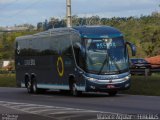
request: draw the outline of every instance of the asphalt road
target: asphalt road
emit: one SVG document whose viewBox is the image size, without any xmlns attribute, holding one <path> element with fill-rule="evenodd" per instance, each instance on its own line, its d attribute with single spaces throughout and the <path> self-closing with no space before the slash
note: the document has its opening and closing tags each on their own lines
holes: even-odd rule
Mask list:
<svg viewBox="0 0 160 120">
<path fill-rule="evenodd" d="M 107 117 L 111 115 L 124 115 L 132 115 L 131 117 L 139 118 L 140 119 L 139 117 L 145 117 L 160 118 L 158 115 L 160 115 L 160 97 L 152 96 L 142 96 L 130 95 L 118 94 L 118 95 L 114 97 L 110 97 L 106 94 L 98 94 L 100 93 L 92 94 L 91 93 L 85 94 L 81 95 L 83 96 L 78 97 L 74 97 L 69 94 L 65 93 L 61 93 L 56 91 L 51 91 L 41 94 L 36 95 L 32 94 L 28 94 L 24 88 L 0 88 L 0 119 L 2 118 L 9 117 L 14 118 L 18 117 L 18 120 L 28 120 L 26 119 L 35 120 L 48 120 L 52 119 L 59 120 L 76 120 L 86 120 L 96 120 L 98 116 L 103 117 Z M 129 117 L 131 116 L 126 116 Z"/>
</svg>

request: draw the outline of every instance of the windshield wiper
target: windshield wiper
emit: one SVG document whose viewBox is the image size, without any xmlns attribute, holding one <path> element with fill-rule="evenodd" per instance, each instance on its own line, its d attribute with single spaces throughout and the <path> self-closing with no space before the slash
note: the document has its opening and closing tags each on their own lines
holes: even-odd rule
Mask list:
<svg viewBox="0 0 160 120">
<path fill-rule="evenodd" d="M 114 64 L 119 73 L 121 72 L 121 71 L 115 60 L 112 58 L 112 55 L 111 57 L 109 53 L 109 57 Z"/>
<path fill-rule="evenodd" d="M 107 63 L 107 66 L 109 62 L 108 51 L 107 52 L 106 57 L 98 73 L 99 75 L 101 73 L 103 69 L 105 64 Z"/>
<path fill-rule="evenodd" d="M 98 74 L 102 74 L 101 73 L 106 63 L 109 63 L 109 60 L 111 60 L 114 64 L 119 74 L 121 71 L 119 67 L 115 61 L 108 53 L 108 51 L 105 59 L 100 70 L 99 70 Z M 109 71 L 110 73 L 110 68 Z M 110 64 L 106 64 L 108 65 Z"/>
<path fill-rule="evenodd" d="M 109 64 L 109 57 L 107 45 L 106 46 L 106 57 L 98 73 L 98 74 L 102 74 L 101 73 L 103 69 L 105 64 L 107 63 L 108 66 Z M 104 41 L 103 40 L 103 42 L 104 42 Z M 109 68 L 110 68 L 110 67 L 109 66 Z M 109 71 L 110 71 L 110 70 L 109 69 Z"/>
<path fill-rule="evenodd" d="M 106 63 L 107 63 L 108 66 L 109 64 L 109 71 L 110 73 L 110 69 L 109 60 L 111 60 L 113 62 L 116 67 L 116 68 L 118 71 L 119 74 L 121 71 L 115 60 L 112 58 L 108 52 L 108 49 L 106 45 L 106 57 L 102 65 L 102 66 L 99 71 L 98 74 L 101 74 L 102 71 Z"/>
</svg>

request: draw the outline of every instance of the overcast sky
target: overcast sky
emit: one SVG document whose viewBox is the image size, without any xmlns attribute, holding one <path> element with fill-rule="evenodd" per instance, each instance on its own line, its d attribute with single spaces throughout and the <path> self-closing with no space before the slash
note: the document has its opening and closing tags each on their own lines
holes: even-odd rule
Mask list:
<svg viewBox="0 0 160 120">
<path fill-rule="evenodd" d="M 0 26 L 12 26 L 15 24 L 22 24 L 27 23 L 36 25 L 37 22 L 41 22 L 52 17 L 64 18 L 66 14 L 66 0 L 0 0 Z M 109 18 L 114 17 L 125 17 L 134 16 L 138 17 L 143 14 L 144 15 L 148 15 L 152 13 L 153 11 L 157 11 L 160 12 L 160 0 L 72 0 L 72 15 L 77 15 L 82 17 L 86 17 L 95 15 L 99 15 L 101 17 L 105 17 Z"/>
</svg>

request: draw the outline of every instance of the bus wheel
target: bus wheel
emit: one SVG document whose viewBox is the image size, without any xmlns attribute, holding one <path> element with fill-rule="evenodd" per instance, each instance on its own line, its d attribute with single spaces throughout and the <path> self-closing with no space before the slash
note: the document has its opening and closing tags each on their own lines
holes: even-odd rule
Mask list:
<svg viewBox="0 0 160 120">
<path fill-rule="evenodd" d="M 34 78 L 32 83 L 33 85 L 33 93 L 37 94 L 38 92 L 37 84 L 35 79 Z"/>
<path fill-rule="evenodd" d="M 37 83 L 36 78 L 33 78 L 32 81 L 33 93 L 36 94 L 43 93 L 48 89 L 43 89 L 37 88 Z"/>
<path fill-rule="evenodd" d="M 112 91 L 108 92 L 109 96 L 115 96 L 117 93 L 117 91 Z"/>
<path fill-rule="evenodd" d="M 31 80 L 27 80 L 27 87 L 26 85 L 28 93 L 33 93 L 33 83 L 32 85 Z"/>
</svg>

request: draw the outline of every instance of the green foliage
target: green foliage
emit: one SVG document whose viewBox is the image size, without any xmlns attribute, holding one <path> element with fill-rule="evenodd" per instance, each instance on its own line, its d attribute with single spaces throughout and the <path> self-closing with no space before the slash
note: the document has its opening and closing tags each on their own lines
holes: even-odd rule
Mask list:
<svg viewBox="0 0 160 120">
<path fill-rule="evenodd" d="M 147 76 L 149 77 L 141 76 L 132 76 L 131 79 L 131 87 L 130 89 L 126 91 L 122 91 L 121 93 L 124 93 L 138 95 L 145 95 L 156 96 L 160 96 L 160 88 L 159 90 L 160 79 L 159 81 L 160 76 L 158 75 L 155 75 L 151 76 Z"/>
<path fill-rule="evenodd" d="M 20 32 L 6 32 L 0 35 L 0 39 L 1 37 L 0 42 L 0 59 L 14 59 L 14 42 L 16 38 L 17 37 L 27 35 L 33 34 L 38 32 L 36 31 L 22 31 Z"/>
<path fill-rule="evenodd" d="M 76 15 L 72 16 L 72 20 L 73 26 L 92 25 L 105 25 L 114 27 L 119 29 L 124 35 L 126 40 L 127 40 L 135 44 L 137 48 L 137 53 L 136 57 L 145 57 L 154 56 L 160 54 L 160 31 L 160 13 L 156 12 L 153 12 L 152 15 L 148 16 L 141 16 L 140 18 L 132 17 L 125 18 L 115 17 L 108 19 L 110 18 L 101 18 L 98 16 L 94 16 L 86 18 L 87 17 L 80 18 L 77 16 Z M 44 25 L 49 27 L 48 29 L 55 27 L 63 27 L 59 24 L 62 23 L 59 21 L 66 21 L 53 18 L 48 22 L 50 24 L 46 25 Z"/>
<path fill-rule="evenodd" d="M 16 87 L 16 81 L 15 74 L 0 74 L 0 87 Z"/>
<path fill-rule="evenodd" d="M 141 16 L 140 18 L 132 17 L 125 18 L 115 17 L 108 19 L 110 18 L 100 18 L 99 16 L 85 17 L 82 18 L 75 15 L 72 18 L 72 20 L 73 26 L 92 25 L 105 25 L 114 27 L 120 30 L 124 35 L 126 40 L 131 42 L 135 44 L 137 48 L 137 53 L 136 57 L 147 57 L 154 56 L 160 54 L 160 31 L 160 13 L 156 12 L 153 12 L 152 15 L 148 16 Z M 66 21 L 53 18 L 48 22 L 50 24 L 46 25 L 47 27 L 48 25 L 49 29 L 55 27 L 63 27 L 60 25 L 60 21 Z"/>
<path fill-rule="evenodd" d="M 108 18 L 101 18 L 98 16 L 87 17 L 83 17 L 73 16 L 72 19 L 73 26 L 92 25 L 105 25 L 114 27 L 118 29 L 124 34 L 125 38 L 125 40 L 129 41 L 135 44 L 137 48 L 137 53 L 136 57 L 145 57 L 154 56 L 160 54 L 160 13 L 155 12 L 151 14 L 153 15 L 147 16 L 142 16 L 139 18 L 134 17 L 122 18 L 118 17 Z M 33 31 L 34 26 L 27 24 L 25 26 L 29 26 L 29 30 L 18 32 L 16 32 L 0 33 L 0 59 L 13 59 L 14 57 L 14 41 L 16 37 L 21 36 L 33 34 L 42 31 L 53 28 L 64 27 L 66 26 L 66 19 L 61 19 L 54 18 L 54 17 L 50 19 L 50 21 L 45 20 L 45 22 L 39 22 L 37 25 L 37 31 Z"/>
</svg>

